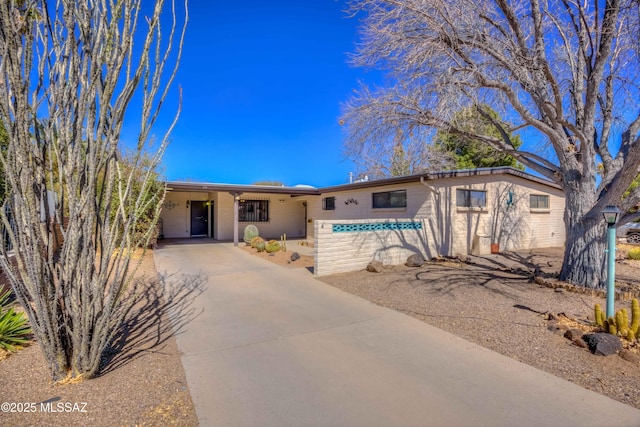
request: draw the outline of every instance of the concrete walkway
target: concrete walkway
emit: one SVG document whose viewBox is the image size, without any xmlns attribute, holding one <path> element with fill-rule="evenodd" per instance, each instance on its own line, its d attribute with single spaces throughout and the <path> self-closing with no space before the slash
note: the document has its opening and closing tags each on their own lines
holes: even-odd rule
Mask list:
<svg viewBox="0 0 640 427">
<path fill-rule="evenodd" d="M 176 287 L 197 277 L 206 282 L 206 291 L 196 298 L 192 306 L 198 314 L 177 337 L 190 391 L 202 426 L 616 426 L 640 426 L 640 411 L 483 348 L 409 317 L 375 305 L 317 281 L 305 269 L 287 269 L 249 255 L 231 244 L 192 240 L 163 245 L 154 252 L 157 269 L 170 286 Z"/>
</svg>

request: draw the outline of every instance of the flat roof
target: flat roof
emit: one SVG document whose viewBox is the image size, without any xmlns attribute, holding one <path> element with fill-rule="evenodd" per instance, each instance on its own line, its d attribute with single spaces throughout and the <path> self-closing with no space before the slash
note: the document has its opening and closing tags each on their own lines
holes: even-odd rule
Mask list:
<svg viewBox="0 0 640 427">
<path fill-rule="evenodd" d="M 422 178 L 425 180 L 432 180 L 461 177 L 499 175 L 510 175 L 519 177 L 534 182 L 558 189 L 563 189 L 558 184 L 543 178 L 538 177 L 528 173 L 512 167 L 497 167 L 493 168 L 483 168 L 460 170 L 452 170 L 418 174 L 374 180 L 360 181 L 352 183 L 348 183 L 319 189 L 320 193 L 323 193 L 380 186 L 413 182 L 418 181 Z"/>
<path fill-rule="evenodd" d="M 290 186 L 251 185 L 224 184 L 218 183 L 193 182 L 189 181 L 167 181 L 166 183 L 169 191 L 187 191 L 191 192 L 204 191 L 209 192 L 217 191 L 235 193 L 259 193 L 278 194 L 301 195 L 316 195 L 320 194 L 317 188 L 310 186 L 303 185 L 290 187 Z"/>
<path fill-rule="evenodd" d="M 287 194 L 292 196 L 315 195 L 331 192 L 374 187 L 420 181 L 421 179 L 428 180 L 476 176 L 507 175 L 515 176 L 560 190 L 561 186 L 551 181 L 511 167 L 498 167 L 494 168 L 483 168 L 434 172 L 372 180 L 361 181 L 320 188 L 306 185 L 288 186 L 246 185 L 181 181 L 167 181 L 166 183 L 169 191 L 186 191 L 191 192 L 204 191 L 208 192 L 219 191 L 233 193 Z"/>
</svg>

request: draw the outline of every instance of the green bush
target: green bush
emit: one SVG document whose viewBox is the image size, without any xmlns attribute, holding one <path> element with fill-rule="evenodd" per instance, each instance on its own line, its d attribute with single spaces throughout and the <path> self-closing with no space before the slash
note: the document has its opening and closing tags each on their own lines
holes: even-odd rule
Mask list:
<svg viewBox="0 0 640 427">
<path fill-rule="evenodd" d="M 640 248 L 633 248 L 628 251 L 627 256 L 629 259 L 636 260 L 640 260 Z"/>
<path fill-rule="evenodd" d="M 31 332 L 31 329 L 28 325 L 28 321 L 24 313 L 14 311 L 13 307 L 9 307 L 9 298 L 10 292 L 7 291 L 0 295 L 0 348 L 4 348 L 8 351 L 16 351 L 16 347 L 29 342 L 28 336 Z"/>
</svg>

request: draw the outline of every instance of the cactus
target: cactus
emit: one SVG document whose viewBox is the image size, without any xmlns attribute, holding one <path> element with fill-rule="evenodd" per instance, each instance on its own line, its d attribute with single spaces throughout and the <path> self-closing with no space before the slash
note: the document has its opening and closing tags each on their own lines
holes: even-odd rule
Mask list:
<svg viewBox="0 0 640 427">
<path fill-rule="evenodd" d="M 263 242 L 264 242 L 264 239 L 258 236 L 252 238 L 250 243 L 252 248 L 257 248 L 258 243 Z"/>
<path fill-rule="evenodd" d="M 632 342 L 636 340 L 636 336 L 632 329 L 629 329 L 627 332 L 627 334 L 626 339 L 631 342 Z"/>
<path fill-rule="evenodd" d="M 631 302 L 631 312 L 632 316 L 631 325 L 631 329 L 634 333 L 637 337 L 638 335 L 640 323 L 640 304 L 638 303 L 638 299 L 634 298 Z"/>
<path fill-rule="evenodd" d="M 271 253 L 277 252 L 281 250 L 280 245 L 277 241 L 270 241 L 270 242 L 266 244 L 265 248 L 266 252 Z"/>
<path fill-rule="evenodd" d="M 600 305 L 596 303 L 594 307 L 594 311 L 595 321 L 596 325 L 603 327 L 604 327 L 604 320 L 603 312 Z"/>
<path fill-rule="evenodd" d="M 266 243 L 263 239 L 263 241 L 261 241 L 256 244 L 256 248 L 258 252 L 264 252 L 266 247 Z"/>
<path fill-rule="evenodd" d="M 281 249 L 284 253 L 285 252 L 287 251 L 286 246 L 286 233 L 281 236 Z"/>
<path fill-rule="evenodd" d="M 246 245 L 250 245 L 251 241 L 254 237 L 259 236 L 259 232 L 257 227 L 255 225 L 251 224 L 247 225 L 244 229 L 244 241 Z"/>
<path fill-rule="evenodd" d="M 608 321 L 608 325 L 609 333 L 615 335 L 617 335 L 616 319 L 615 321 L 614 317 L 609 317 Z"/>
<path fill-rule="evenodd" d="M 624 311 L 623 309 L 616 311 L 615 318 L 615 323 L 616 329 L 621 335 L 626 336 L 626 335 L 628 328 L 628 323 L 625 324 L 625 318 Z"/>
</svg>

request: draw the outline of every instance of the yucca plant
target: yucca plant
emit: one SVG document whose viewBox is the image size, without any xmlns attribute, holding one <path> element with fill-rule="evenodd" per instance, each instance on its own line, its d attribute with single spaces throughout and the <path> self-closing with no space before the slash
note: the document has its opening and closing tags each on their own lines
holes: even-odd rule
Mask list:
<svg viewBox="0 0 640 427">
<path fill-rule="evenodd" d="M 28 336 L 31 332 L 26 316 L 21 312 L 16 312 L 13 307 L 9 307 L 9 299 L 10 291 L 0 294 L 0 347 L 8 351 L 16 351 L 16 347 L 25 344 L 29 342 Z"/>
</svg>

